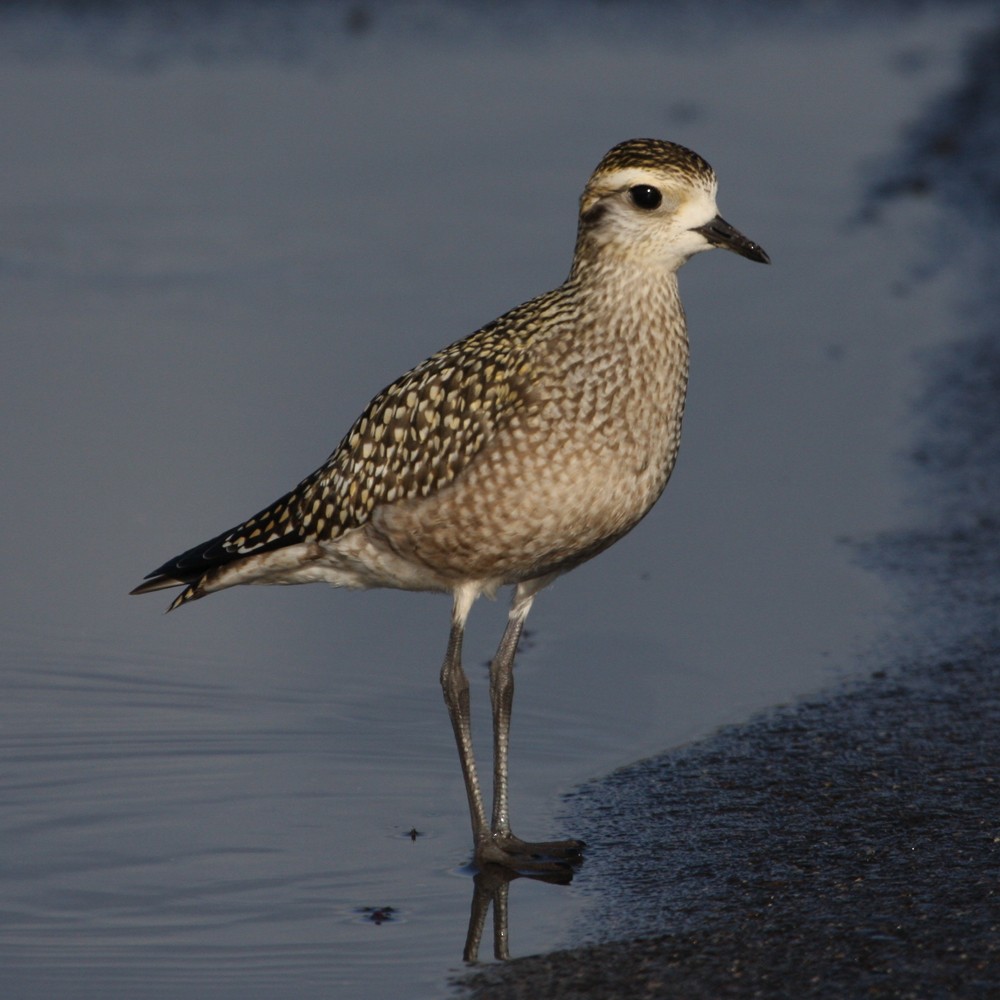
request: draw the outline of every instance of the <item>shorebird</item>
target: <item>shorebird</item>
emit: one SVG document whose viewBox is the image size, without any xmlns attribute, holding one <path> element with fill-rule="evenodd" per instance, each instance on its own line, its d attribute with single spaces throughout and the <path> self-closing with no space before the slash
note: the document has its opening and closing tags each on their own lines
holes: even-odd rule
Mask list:
<svg viewBox="0 0 1000 1000">
<path fill-rule="evenodd" d="M 528 301 L 433 355 L 376 395 L 322 466 L 272 505 L 235 527 L 173 558 L 148 575 L 134 595 L 182 585 L 169 610 L 237 584 L 325 583 L 352 588 L 390 587 L 452 595 L 451 628 L 440 679 L 460 755 L 471 818 L 476 862 L 525 871 L 578 864 L 584 846 L 578 839 L 526 843 L 512 833 L 509 815 L 508 751 L 515 653 L 526 617 L 537 594 L 555 578 L 606 549 L 632 529 L 658 500 L 676 463 L 688 375 L 688 340 L 676 273 L 696 253 L 719 246 L 757 262 L 770 263 L 765 252 L 722 219 L 716 210 L 716 174 L 702 157 L 681 145 L 656 139 L 631 139 L 609 150 L 582 191 L 572 271 L 560 287 Z M 460 660 L 465 622 L 475 599 L 509 585 L 514 588 L 507 624 L 489 672 L 493 719 L 493 794 L 491 822 L 487 821 L 471 740 L 469 684 Z"/>
</svg>

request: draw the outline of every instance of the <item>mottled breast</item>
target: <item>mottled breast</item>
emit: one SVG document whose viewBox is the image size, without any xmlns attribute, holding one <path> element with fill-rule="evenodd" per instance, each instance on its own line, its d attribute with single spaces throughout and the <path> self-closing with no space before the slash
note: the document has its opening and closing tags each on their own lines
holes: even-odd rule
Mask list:
<svg viewBox="0 0 1000 1000">
<path fill-rule="evenodd" d="M 457 579 L 498 579 L 507 583 L 570 568 L 607 547 L 633 527 L 651 507 L 664 488 L 676 459 L 687 380 L 688 354 L 682 314 L 670 324 L 636 323 L 634 317 L 582 322 L 579 313 L 567 312 L 526 344 L 524 370 L 531 372 L 520 402 L 454 481 L 431 495 L 377 508 L 370 526 L 397 553 Z"/>
</svg>

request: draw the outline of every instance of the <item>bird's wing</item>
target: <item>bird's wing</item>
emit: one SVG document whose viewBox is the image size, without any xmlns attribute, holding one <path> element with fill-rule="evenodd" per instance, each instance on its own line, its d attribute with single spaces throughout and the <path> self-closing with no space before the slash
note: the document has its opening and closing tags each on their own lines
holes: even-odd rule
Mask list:
<svg viewBox="0 0 1000 1000">
<path fill-rule="evenodd" d="M 381 391 L 366 408 L 325 463 L 280 499 L 241 524 L 177 556 L 153 571 L 132 593 L 139 594 L 190 583 L 172 607 L 201 596 L 196 585 L 209 571 L 240 559 L 306 541 L 327 541 L 366 523 L 377 506 L 430 495 L 452 482 L 524 403 L 533 375 L 525 348 L 531 331 L 518 334 L 520 308 L 437 353 Z"/>
<path fill-rule="evenodd" d="M 393 383 L 374 398 L 326 462 L 304 485 L 300 515 L 306 531 L 320 539 L 336 538 L 341 532 L 364 524 L 377 506 L 430 495 L 452 482 L 524 403 L 533 375 L 522 344 L 492 325 L 441 351 Z"/>
</svg>

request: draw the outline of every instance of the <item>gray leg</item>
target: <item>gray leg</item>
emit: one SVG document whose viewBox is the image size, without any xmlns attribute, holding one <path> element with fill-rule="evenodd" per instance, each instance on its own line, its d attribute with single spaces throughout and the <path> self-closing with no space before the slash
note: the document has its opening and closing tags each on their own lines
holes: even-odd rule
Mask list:
<svg viewBox="0 0 1000 1000">
<path fill-rule="evenodd" d="M 483 800 L 479 784 L 472 745 L 471 730 L 469 682 L 461 664 L 462 642 L 465 622 L 475 596 L 459 591 L 455 596 L 449 642 L 441 673 L 441 683 L 459 753 L 468 799 L 474 839 L 477 849 L 489 837 Z"/>
<path fill-rule="evenodd" d="M 490 667 L 490 692 L 493 717 L 494 755 L 492 833 L 493 837 L 503 839 L 511 837 L 509 813 L 508 780 L 509 735 L 514 689 L 513 665 L 524 622 L 533 602 L 534 593 L 522 598 L 519 588 L 515 594 L 505 630 L 499 647 Z"/>
<path fill-rule="evenodd" d="M 505 631 L 490 668 L 490 690 L 493 713 L 494 759 L 494 775 L 493 811 L 489 842 L 486 847 L 477 847 L 477 860 L 505 865 L 519 869 L 536 871 L 557 870 L 568 862 L 574 864 L 580 861 L 584 844 L 576 840 L 545 842 L 525 842 L 513 834 L 510 827 L 508 781 L 509 734 L 514 688 L 513 667 L 518 643 L 535 595 L 548 580 L 524 582 L 516 588 Z"/>
</svg>

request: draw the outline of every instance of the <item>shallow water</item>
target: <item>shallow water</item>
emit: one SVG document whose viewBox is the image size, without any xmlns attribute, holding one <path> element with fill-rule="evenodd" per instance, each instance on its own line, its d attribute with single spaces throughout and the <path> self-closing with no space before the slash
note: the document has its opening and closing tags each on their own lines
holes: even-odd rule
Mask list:
<svg viewBox="0 0 1000 1000">
<path fill-rule="evenodd" d="M 904 122 L 954 78 L 964 40 L 988 17 L 987 7 L 746 19 L 735 8 L 667 17 L 646 7 L 521 9 L 487 18 L 464 6 L 373 7 L 369 18 L 302 4 L 282 19 L 268 9 L 178 18 L 5 14 L 0 49 L 5 167 L 0 185 L 0 291 L 10 356 L 3 366 L 4 667 L 1 677 L 0 986 L 8 997 L 339 995 L 437 997 L 460 960 L 471 892 L 465 798 L 437 681 L 449 606 L 433 596 L 297 588 L 230 591 L 164 619 L 165 599 L 124 596 L 149 568 L 270 502 L 322 460 L 373 392 L 434 349 L 562 279 L 570 262 L 577 192 L 606 147 L 630 135 L 661 135 L 697 148 L 718 170 L 722 213 L 772 254 L 769 270 L 721 253 L 697 258 L 681 275 L 694 352 L 682 459 L 664 500 L 633 535 L 538 599 L 519 666 L 512 767 L 515 827 L 526 836 L 554 836 L 559 793 L 638 756 L 681 743 L 848 673 L 880 624 L 888 599 L 837 539 L 907 521 L 896 466 L 917 349 L 954 333 L 944 274 L 917 275 L 900 237 L 921 222 L 917 201 L 869 227 L 856 221 L 869 169 L 897 145 Z M 563 945 L 587 866 L 570 889 L 519 881 L 511 889 L 511 951 L 520 955 Z M 486 663 L 503 625 L 502 604 L 474 611 L 466 662 Z M 480 735 L 485 732 L 485 669 L 471 669 Z M 376 926 L 364 908 L 393 906 L 393 919 Z"/>
</svg>

